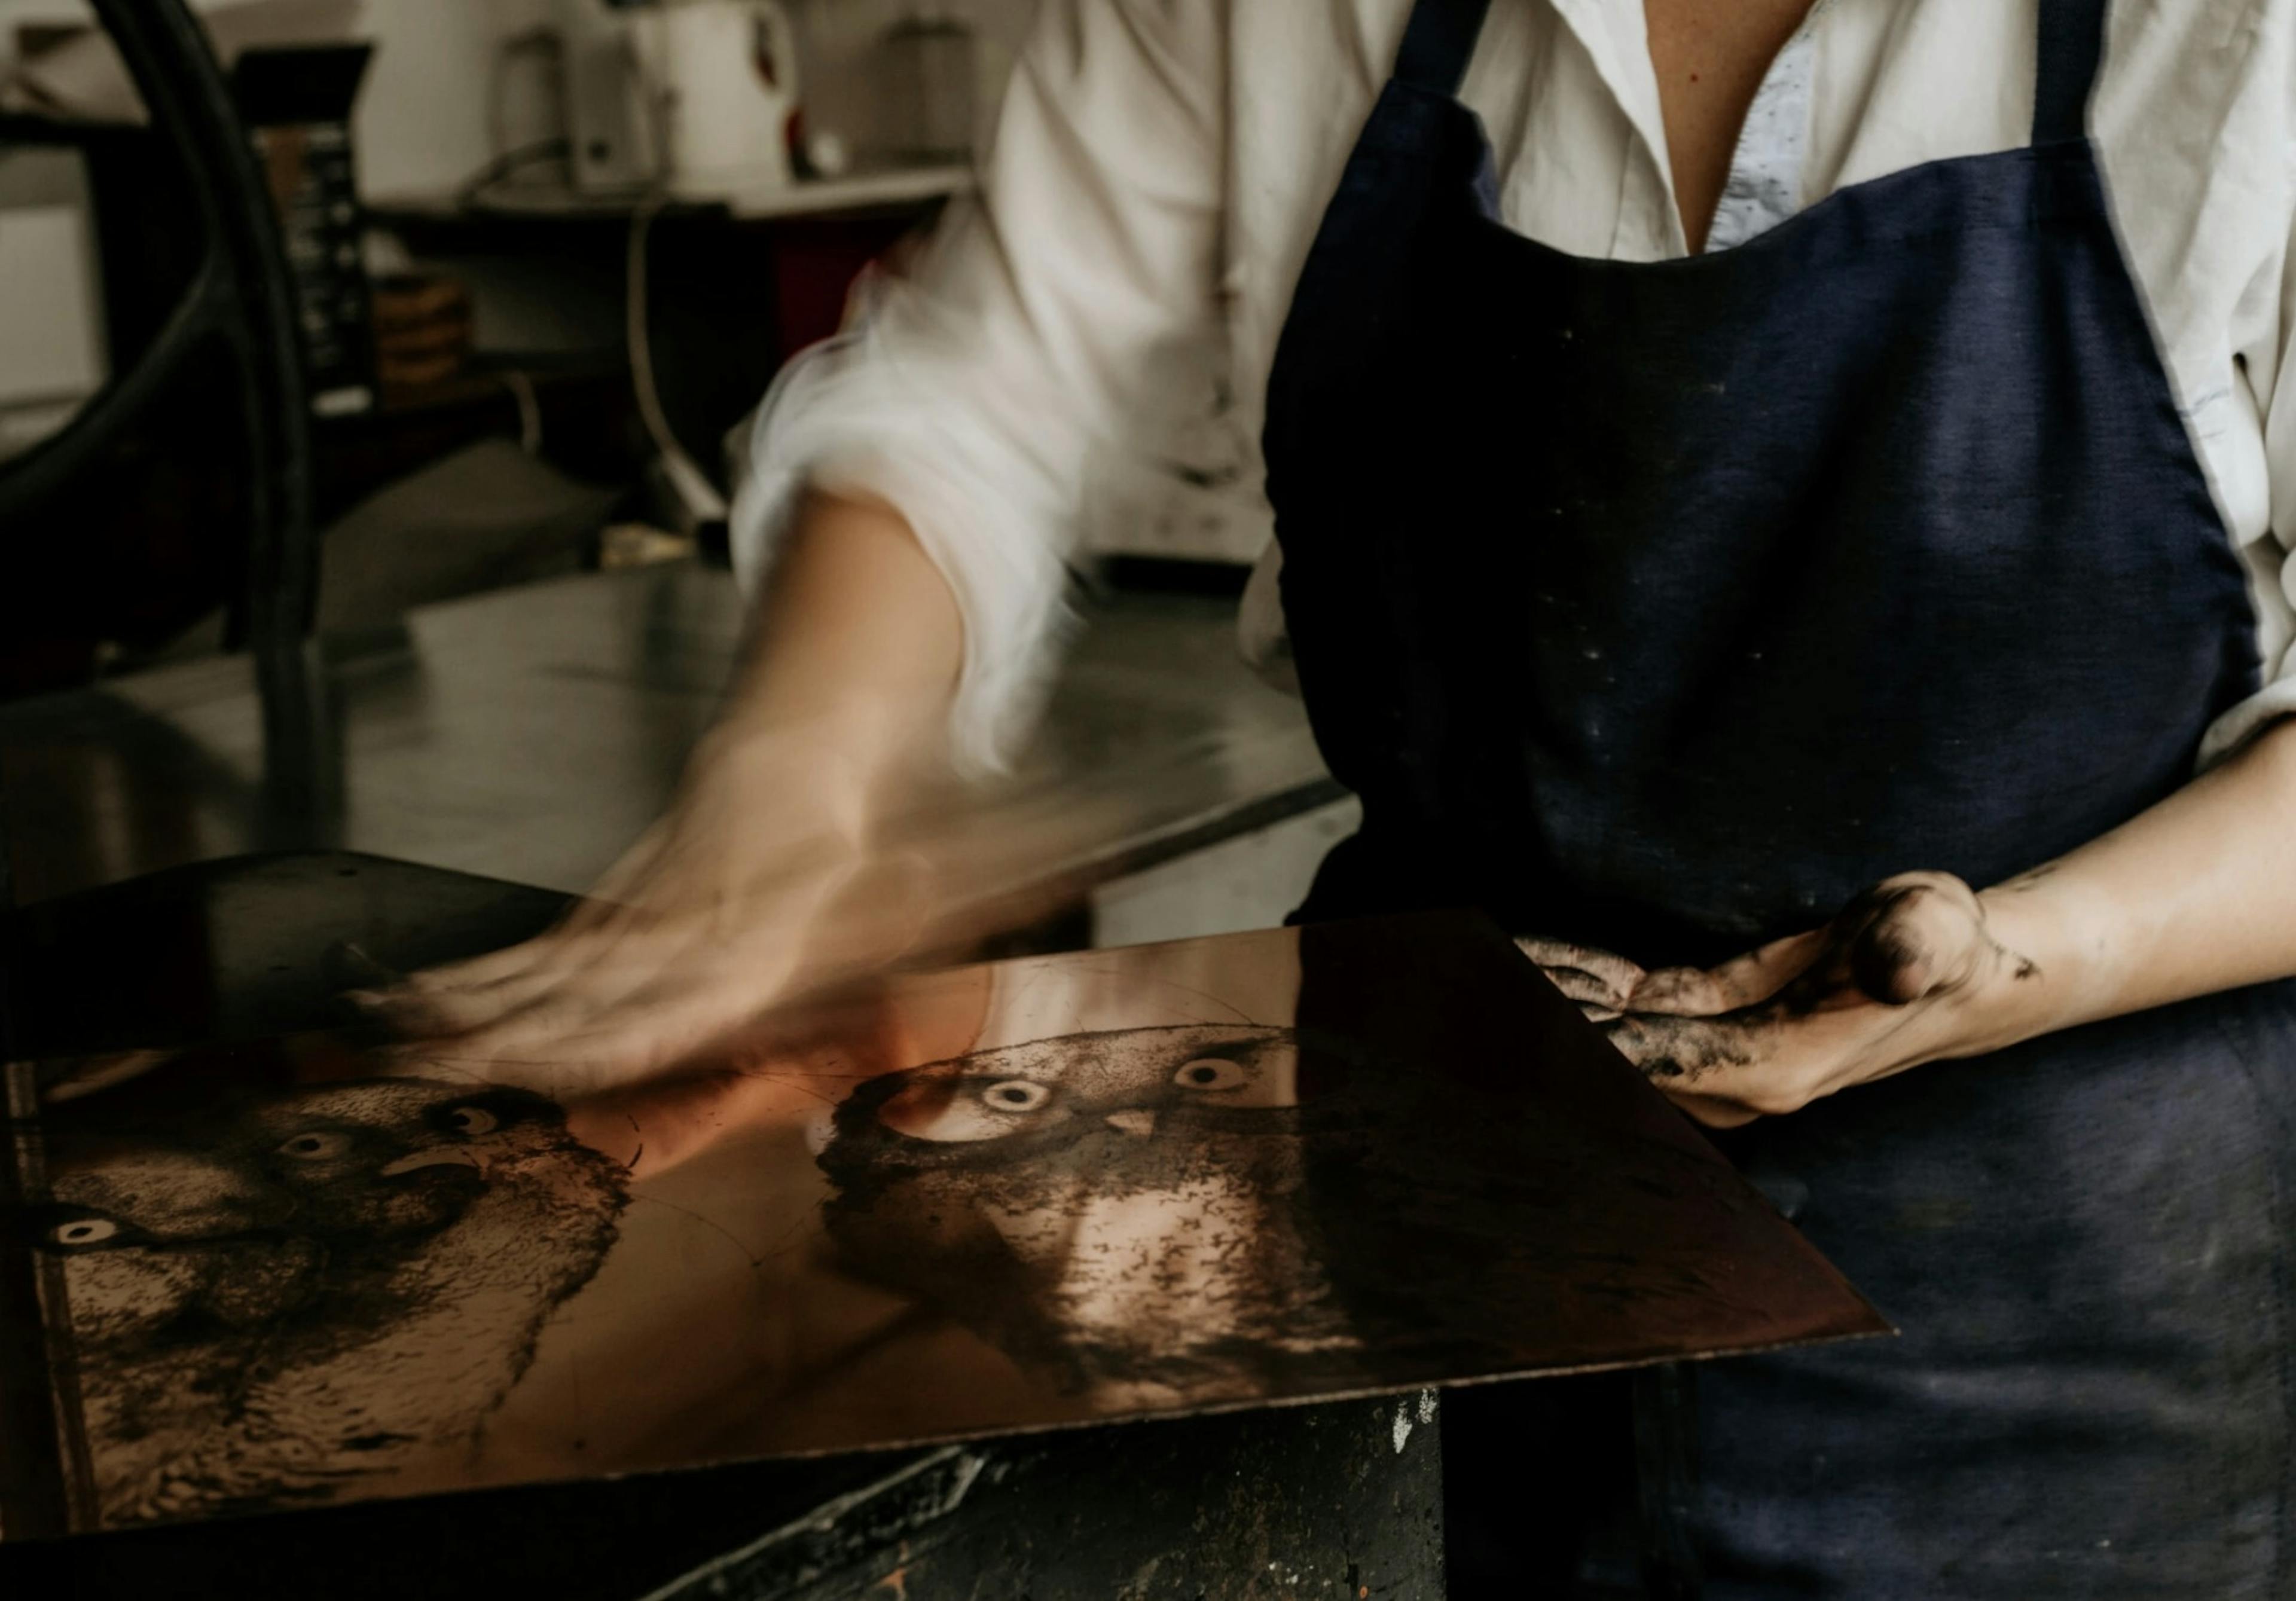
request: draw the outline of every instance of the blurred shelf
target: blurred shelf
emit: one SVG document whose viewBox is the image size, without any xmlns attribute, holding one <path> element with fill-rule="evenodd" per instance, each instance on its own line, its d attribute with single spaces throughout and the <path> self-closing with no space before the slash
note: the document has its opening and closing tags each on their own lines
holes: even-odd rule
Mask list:
<svg viewBox="0 0 2296 1601">
<path fill-rule="evenodd" d="M 972 191 L 976 182 L 972 168 L 961 165 L 872 170 L 837 178 L 732 186 L 707 191 L 673 191 L 660 197 L 664 215 L 695 214 L 725 216 L 740 222 L 832 216 L 881 209 L 921 207 Z M 369 218 L 380 224 L 511 219 L 558 220 L 610 220 L 627 218 L 655 197 L 653 190 L 596 193 L 554 185 L 502 184 L 471 197 L 454 191 L 377 196 L 367 202 Z"/>
</svg>

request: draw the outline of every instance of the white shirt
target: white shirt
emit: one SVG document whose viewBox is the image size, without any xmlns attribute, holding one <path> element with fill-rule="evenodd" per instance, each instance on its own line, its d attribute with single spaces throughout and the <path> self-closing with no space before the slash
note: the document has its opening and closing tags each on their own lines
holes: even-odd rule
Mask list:
<svg viewBox="0 0 2296 1601">
<path fill-rule="evenodd" d="M 955 209 L 912 267 L 878 279 L 849 333 L 793 365 L 760 415 L 734 523 L 737 563 L 754 579 L 804 482 L 873 493 L 899 507 L 950 581 L 966 620 L 965 663 L 951 731 L 960 760 L 992 766 L 1030 721 L 1064 614 L 1065 572 L 1092 486 L 1224 385 L 1242 431 L 1256 441 L 1275 344 L 1329 195 L 1397 53 L 1412 0 L 1047 0 L 1018 66 L 977 201 Z M 2117 0 L 2091 122 L 2125 251 L 2217 501 L 2251 574 L 2267 687 L 2211 729 L 2202 759 L 2218 759 L 2271 717 L 2296 710 L 2296 390 L 2290 240 L 2296 212 L 2296 0 Z M 1836 189 L 1925 162 L 2017 147 L 2030 140 L 2038 0 L 1832 0 L 1780 56 L 1739 151 L 1715 244 L 1735 243 Z M 1504 221 L 1546 244 L 1585 257 L 1646 261 L 1685 253 L 1641 5 L 1635 0 L 1496 0 L 1461 97 L 1480 116 L 1496 148 Z"/>
</svg>

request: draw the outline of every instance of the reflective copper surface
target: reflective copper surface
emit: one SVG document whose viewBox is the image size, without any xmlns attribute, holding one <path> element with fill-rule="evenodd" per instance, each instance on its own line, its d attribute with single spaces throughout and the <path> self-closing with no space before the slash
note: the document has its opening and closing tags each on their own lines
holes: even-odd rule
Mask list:
<svg viewBox="0 0 2296 1601">
<path fill-rule="evenodd" d="M 468 1080 L 447 1059 L 387 1080 L 342 1040 L 322 1036 L 76 1064 L 67 1075 L 12 1071 L 20 1134 L 10 1249 L 39 1285 L 75 1524 L 106 1526 L 794 1453 L 830 1452 L 1144 1415 L 1259 1405 L 1727 1351 L 1882 1331 L 1880 1319 L 1494 931 L 1463 915 L 1331 926 L 957 969 L 791 1020 L 705 1075 L 572 1105 Z"/>
</svg>

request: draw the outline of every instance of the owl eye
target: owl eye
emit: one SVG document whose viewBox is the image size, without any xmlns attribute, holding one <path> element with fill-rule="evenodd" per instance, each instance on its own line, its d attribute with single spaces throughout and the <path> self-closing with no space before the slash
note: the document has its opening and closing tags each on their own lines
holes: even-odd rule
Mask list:
<svg viewBox="0 0 2296 1601">
<path fill-rule="evenodd" d="M 447 1127 L 466 1137 L 479 1137 L 491 1132 L 499 1127 L 499 1119 L 493 1113 L 479 1106 L 461 1106 L 449 1111 L 446 1120 Z"/>
<path fill-rule="evenodd" d="M 989 1106 L 1002 1112 L 1027 1112 L 1041 1108 L 1051 1098 L 1052 1091 L 1048 1086 L 1028 1080 L 1007 1080 L 992 1084 L 981 1092 L 981 1100 Z"/>
<path fill-rule="evenodd" d="M 344 1154 L 350 1146 L 350 1138 L 342 1133 L 329 1131 L 310 1131 L 292 1137 L 276 1147 L 280 1154 L 297 1161 L 316 1161 L 332 1158 Z"/>
<path fill-rule="evenodd" d="M 1246 1080 L 1245 1071 L 1240 1064 L 1222 1059 L 1207 1058 L 1192 1061 L 1182 1066 L 1175 1075 L 1173 1082 L 1179 1088 L 1200 1090 L 1222 1090 L 1241 1086 Z"/>
<path fill-rule="evenodd" d="M 110 1219 L 91 1217 L 75 1219 L 57 1225 L 49 1231 L 49 1240 L 57 1245 L 74 1248 L 91 1246 L 109 1241 L 120 1232 L 119 1224 Z"/>
</svg>

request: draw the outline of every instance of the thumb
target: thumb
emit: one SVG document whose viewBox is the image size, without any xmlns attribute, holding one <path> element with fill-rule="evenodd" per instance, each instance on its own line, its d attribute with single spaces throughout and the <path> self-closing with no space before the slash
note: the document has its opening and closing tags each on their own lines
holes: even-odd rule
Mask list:
<svg viewBox="0 0 2296 1601">
<path fill-rule="evenodd" d="M 1885 881 L 1849 909 L 1856 922 L 1847 954 L 1850 978 L 1871 998 L 1884 1005 L 1903 1006 L 1949 991 L 1968 981 L 1976 970 L 1986 938 L 1981 910 L 1973 892 L 1962 880 L 1944 874 L 1917 874 Z"/>
</svg>

